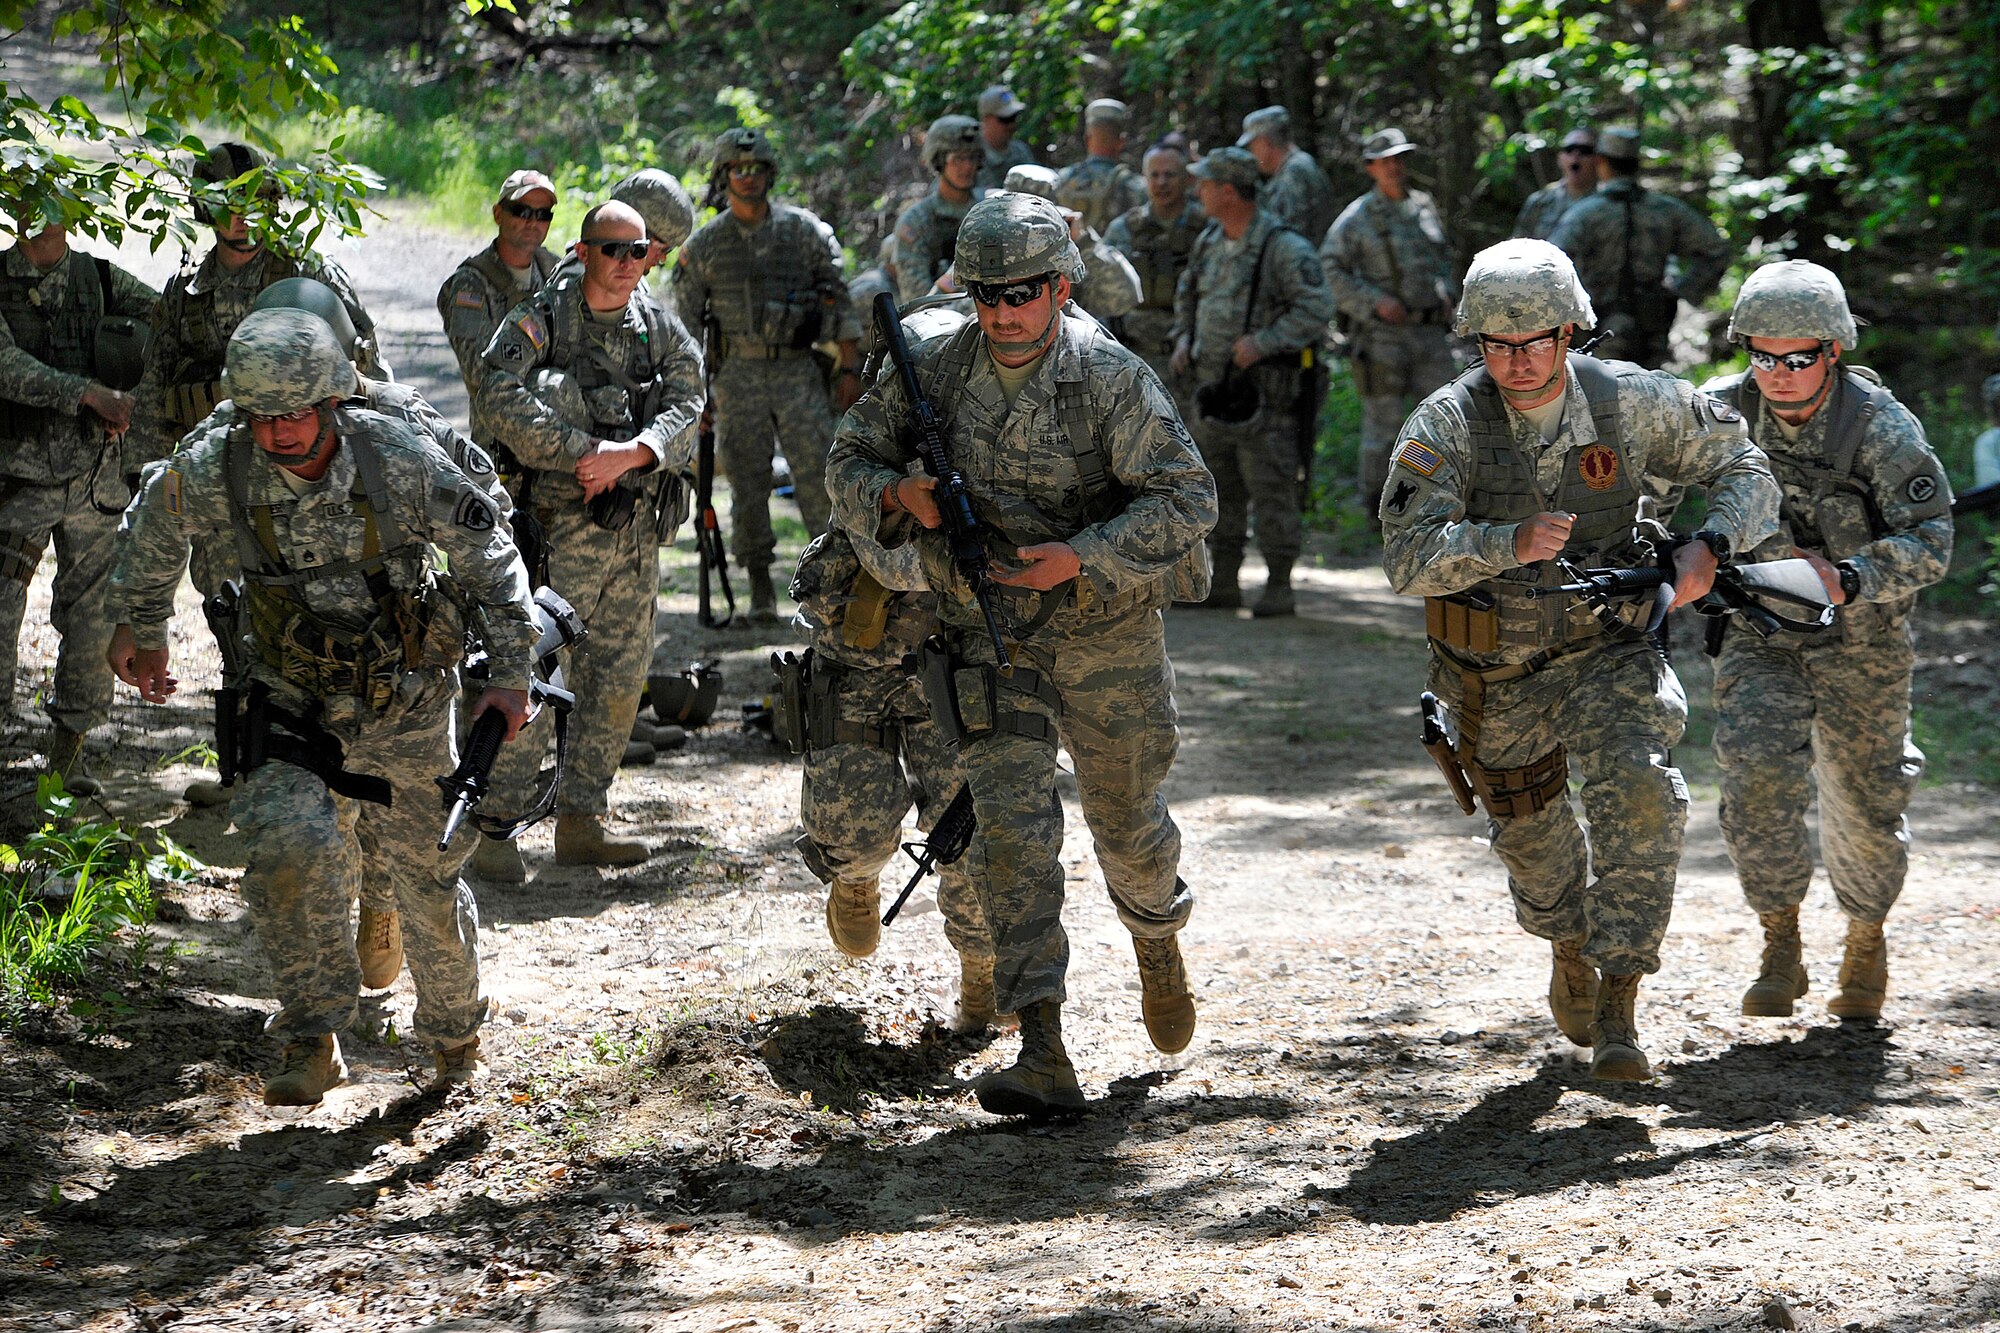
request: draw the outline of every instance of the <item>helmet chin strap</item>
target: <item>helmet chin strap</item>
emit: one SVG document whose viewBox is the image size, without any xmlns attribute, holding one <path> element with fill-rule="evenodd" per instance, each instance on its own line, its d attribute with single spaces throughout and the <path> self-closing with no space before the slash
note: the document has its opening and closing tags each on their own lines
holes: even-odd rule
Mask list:
<svg viewBox="0 0 2000 1333">
<path fill-rule="evenodd" d="M 1006 356 L 1012 357 L 1041 354 L 1052 343 L 1059 324 L 1060 310 L 1052 303 L 1050 317 L 1043 330 L 1035 339 L 1027 342 L 1007 342 L 989 339 L 992 349 Z"/>
<path fill-rule="evenodd" d="M 316 411 L 319 428 L 311 448 L 303 455 L 282 454 L 266 449 L 267 456 L 274 465 L 294 470 L 311 466 L 319 460 L 333 439 L 334 413 L 324 402 L 316 406 Z"/>
<path fill-rule="evenodd" d="M 1783 400 L 1764 394 L 1765 399 L 1776 411 L 1807 417 L 1816 412 L 1829 394 L 1835 379 L 1834 370 L 1837 363 L 1821 360 L 1822 382 L 1812 395 L 1800 400 Z"/>
<path fill-rule="evenodd" d="M 1557 354 L 1553 361 L 1549 376 L 1531 390 L 1513 390 L 1495 383 L 1503 398 L 1511 402 L 1531 401 L 1546 393 L 1566 369 L 1566 360 L 1570 339 L 1569 333 L 1558 336 Z"/>
</svg>

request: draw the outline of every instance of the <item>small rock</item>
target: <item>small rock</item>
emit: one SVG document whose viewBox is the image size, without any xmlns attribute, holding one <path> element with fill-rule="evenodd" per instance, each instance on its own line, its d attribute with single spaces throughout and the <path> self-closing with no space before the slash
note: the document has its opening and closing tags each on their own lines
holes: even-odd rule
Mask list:
<svg viewBox="0 0 2000 1333">
<path fill-rule="evenodd" d="M 1681 1050 L 1683 1054 L 1699 1054 L 1702 1048 L 1697 1042 L 1691 1039 L 1684 1039 L 1681 1045 Z"/>
<path fill-rule="evenodd" d="M 1796 1318 L 1787 1302 L 1781 1297 L 1776 1297 L 1766 1303 L 1762 1308 L 1760 1316 L 1763 1325 L 1770 1328 L 1792 1330 L 1797 1328 Z"/>
<path fill-rule="evenodd" d="M 1672 1303 L 1673 1297 L 1672 1291 L 1667 1289 L 1657 1289 L 1651 1294 L 1654 1301 L 1664 1307 Z"/>
<path fill-rule="evenodd" d="M 1281 1274 L 1276 1280 L 1278 1287 L 1295 1290 L 1302 1289 L 1303 1283 L 1297 1278 L 1289 1274 Z"/>
<path fill-rule="evenodd" d="M 1611 1298 L 1605 1293 L 1596 1293 L 1589 1298 L 1588 1307 L 1592 1309 L 1601 1310 L 1608 1308 Z"/>
<path fill-rule="evenodd" d="M 1407 850 L 1402 845 L 1395 843 L 1389 843 L 1382 845 L 1381 854 L 1387 859 L 1404 859 L 1407 855 Z"/>
</svg>

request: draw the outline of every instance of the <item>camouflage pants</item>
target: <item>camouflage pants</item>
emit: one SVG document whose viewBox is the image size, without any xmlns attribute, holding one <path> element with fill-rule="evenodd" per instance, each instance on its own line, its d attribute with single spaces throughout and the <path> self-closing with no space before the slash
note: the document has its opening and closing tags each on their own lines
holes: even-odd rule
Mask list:
<svg viewBox="0 0 2000 1333">
<path fill-rule="evenodd" d="M 1012 655 L 1017 668 L 1031 668 L 1053 684 L 1062 701 L 1060 718 L 1039 698 L 1009 690 L 995 671 L 1001 707 L 1053 722 L 1074 763 L 1083 812 L 1107 886 L 1122 922 L 1136 937 L 1168 938 L 1185 926 L 1193 907 L 1193 892 L 1179 881 L 1180 836 L 1160 789 L 1177 753 L 1177 718 L 1160 614 L 1146 609 L 1115 618 L 1055 623 Z M 997 1005 L 1005 1013 L 1044 999 L 1064 1000 L 1068 945 L 1060 917 L 1064 900 L 1063 807 L 1056 789 L 1056 743 L 998 729 L 966 740 L 959 758 L 973 792 L 980 834 L 968 856 L 972 878 L 983 887 L 995 942 Z M 955 650 L 971 663 L 992 667 L 992 646 L 982 635 L 955 632 Z"/>
<path fill-rule="evenodd" d="M 563 654 L 564 678 L 577 700 L 568 725 L 574 730 L 570 763 L 557 805 L 561 813 L 602 816 L 609 811 L 608 792 L 633 729 L 651 655 L 659 563 L 651 513 L 645 504 L 621 532 L 609 532 L 595 525 L 581 504 L 567 504 L 539 512 L 548 539 L 550 585 L 572 605 L 589 630 L 583 641 Z M 537 770 L 553 739 L 553 715 L 546 709 L 511 745 L 504 747 L 495 768 L 492 794 L 482 812 L 511 818 L 523 812 L 529 803 Z"/>
<path fill-rule="evenodd" d="M 245 843 L 247 857 L 242 886 L 250 916 L 273 972 L 281 1007 L 267 1028 L 288 1041 L 347 1028 L 356 1016 L 360 977 L 350 912 L 363 865 L 386 867 L 401 915 L 406 957 L 417 995 L 413 1035 L 433 1050 L 457 1046 L 477 1033 L 487 1007 L 479 992 L 476 902 L 458 873 L 474 842 L 463 832 L 446 853 L 435 850 L 441 818 L 434 779 L 457 763 L 450 715 L 456 680 L 450 673 L 410 674 L 403 683 L 415 696 L 393 706 L 390 717 L 363 726 L 358 737 L 345 743 L 348 770 L 383 777 L 392 784 L 393 802 L 388 807 L 336 796 L 314 775 L 284 762 L 269 762 L 238 784 L 231 813 Z"/>
<path fill-rule="evenodd" d="M 1364 509 L 1373 517 L 1387 477 L 1390 455 L 1405 421 L 1418 402 L 1457 376 L 1459 368 L 1453 358 L 1448 329 L 1438 324 L 1389 325 L 1371 324 L 1359 332 L 1351 359 L 1356 388 L 1362 400 L 1362 428 L 1357 477 L 1358 495 Z"/>
<path fill-rule="evenodd" d="M 841 742 L 806 755 L 803 765 L 801 822 L 828 868 L 843 878 L 876 879 L 896 854 L 915 785 L 919 828 L 928 833 L 965 780 L 954 755 L 932 722 L 920 689 L 896 667 L 842 669 L 836 707 L 839 722 L 887 731 L 888 747 L 864 741 Z M 963 957 L 992 957 L 994 945 L 983 902 L 967 873 L 972 852 L 958 862 L 939 868 L 938 905 L 944 917 L 946 937 Z M 824 662 L 816 653 L 816 670 Z"/>
<path fill-rule="evenodd" d="M 0 661 L 11 700 L 28 589 L 52 536 L 56 547 L 57 571 L 52 590 L 50 621 L 61 638 L 47 711 L 55 724 L 81 734 L 108 719 L 113 680 L 104 656 L 113 628 L 104 613 L 105 590 L 114 559 L 114 537 L 120 514 L 99 512 L 92 498 L 88 476 L 53 486 L 25 485 L 0 502 L 0 632 L 5 632 Z M 109 508 L 125 490 L 121 483 L 99 483 L 99 490 L 119 493 L 101 501 Z M 0 478 L 0 489 L 15 484 Z"/>
<path fill-rule="evenodd" d="M 830 512 L 824 477 L 828 451 L 836 428 L 832 407 L 817 361 L 808 356 L 774 360 L 733 357 L 721 361 L 715 372 L 714 395 L 718 456 L 731 491 L 730 519 L 732 554 L 745 570 L 768 568 L 776 548 L 769 512 L 774 440 L 790 465 L 795 497 L 810 538 L 826 530 Z"/>
<path fill-rule="evenodd" d="M 1714 750 L 1721 773 L 1721 828 L 1749 905 L 1759 913 L 1798 905 L 1806 895 L 1813 865 L 1805 816 L 1815 778 L 1820 806 L 1820 846 L 1836 899 L 1848 916 L 1876 923 L 1885 919 L 1905 884 L 1910 837 L 1904 813 L 1924 768 L 1924 756 L 1911 741 L 1909 723 L 1913 650 L 1906 631 L 1858 647 L 1835 641 L 1800 648 L 1764 641 L 1733 626 L 1716 664 L 1715 696 L 1719 717 Z"/>
<path fill-rule="evenodd" d="M 1669 920 L 1689 800 L 1684 779 L 1669 763 L 1669 749 L 1681 737 L 1688 709 L 1679 680 L 1648 642 L 1585 648 L 1526 678 L 1488 687 L 1476 755 L 1486 768 L 1522 768 L 1563 744 L 1583 775 L 1582 804 L 1590 825 L 1588 841 L 1567 798 L 1527 817 L 1489 822 L 1490 844 L 1506 866 L 1519 924 L 1530 934 L 1550 940 L 1583 938 L 1583 956 L 1591 965 L 1612 973 L 1655 972 Z M 1431 688 L 1462 718 L 1463 681 L 1457 669 L 1434 658 Z"/>
<path fill-rule="evenodd" d="M 1266 406 L 1247 422 L 1225 425 L 1197 413 L 1188 420 L 1203 460 L 1216 480 L 1219 518 L 1208 539 L 1217 565 L 1240 563 L 1253 519 L 1258 546 L 1266 561 L 1296 559 L 1302 547 L 1302 521 L 1293 420 L 1287 411 L 1266 401 Z"/>
</svg>

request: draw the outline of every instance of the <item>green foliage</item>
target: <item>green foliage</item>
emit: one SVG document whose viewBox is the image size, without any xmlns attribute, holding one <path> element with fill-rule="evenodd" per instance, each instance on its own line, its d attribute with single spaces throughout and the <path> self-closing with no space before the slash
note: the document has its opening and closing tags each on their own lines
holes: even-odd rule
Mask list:
<svg viewBox="0 0 2000 1333">
<path fill-rule="evenodd" d="M 14 1025 L 32 1008 L 51 1008 L 66 995 L 68 1011 L 88 1019 L 124 1004 L 115 988 L 89 995 L 94 964 L 103 964 L 115 943 L 123 942 L 129 966 L 142 965 L 154 947 L 149 928 L 154 918 L 156 883 L 189 881 L 207 867 L 162 835 L 159 850 L 150 852 L 136 837 L 114 824 L 68 821 L 75 813 L 75 799 L 64 792 L 58 779 L 47 775 L 38 783 L 38 798 L 46 822 L 18 847 L 0 843 L 0 1025 Z"/>
<path fill-rule="evenodd" d="M 188 170 L 221 136 L 205 139 L 196 126 L 222 124 L 267 147 L 271 143 L 259 126 L 291 111 L 331 114 L 338 106 L 325 84 L 336 68 L 295 16 L 234 22 L 224 0 L 89 0 L 56 18 L 54 36 L 89 43 L 103 72 L 103 97 L 95 105 L 70 92 L 39 101 L 13 83 L 0 81 L 0 206 L 7 217 L 0 236 L 57 224 L 117 243 L 129 229 L 152 237 L 155 248 L 172 238 L 188 243 L 199 239 L 192 205 L 245 214 L 257 235 L 294 249 L 311 246 L 327 227 L 359 235 L 359 202 L 376 183 L 371 173 L 342 156 L 338 144 L 315 147 L 223 186 L 196 187 Z M 24 0 L 0 0 L 0 28 L 22 28 L 31 8 Z M 281 203 L 257 199 L 275 185 Z"/>
</svg>

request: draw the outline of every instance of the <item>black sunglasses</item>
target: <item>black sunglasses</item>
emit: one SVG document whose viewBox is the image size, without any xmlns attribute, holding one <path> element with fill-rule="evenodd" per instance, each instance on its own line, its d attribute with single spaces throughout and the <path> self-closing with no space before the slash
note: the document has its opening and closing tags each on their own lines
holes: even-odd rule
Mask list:
<svg viewBox="0 0 2000 1333">
<path fill-rule="evenodd" d="M 966 283 L 968 291 L 977 304 L 990 308 L 1005 304 L 1010 307 L 1022 307 L 1040 298 L 1053 275 L 1045 274 L 1035 278 L 1015 283 L 992 284 L 973 282 Z"/>
<path fill-rule="evenodd" d="M 1593 146 L 1577 144 L 1573 145 L 1565 145 L 1560 149 L 1560 153 L 1569 154 L 1594 155 L 1597 151 Z"/>
<path fill-rule="evenodd" d="M 509 201 L 501 203 L 502 209 L 515 218 L 530 221 L 548 222 L 553 220 L 556 210 L 552 207 L 536 207 L 517 202 Z"/>
<path fill-rule="evenodd" d="M 1783 354 L 1774 354 L 1748 348 L 1748 359 L 1754 369 L 1770 373 L 1782 364 L 1787 371 L 1802 372 L 1816 364 L 1828 351 L 1827 344 L 1823 343 L 1813 351 L 1800 351 Z"/>
<path fill-rule="evenodd" d="M 594 249 L 603 257 L 614 260 L 644 260 L 650 253 L 651 242 L 647 240 L 591 240 L 586 238 L 580 241 L 583 246 Z"/>
</svg>

